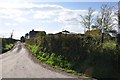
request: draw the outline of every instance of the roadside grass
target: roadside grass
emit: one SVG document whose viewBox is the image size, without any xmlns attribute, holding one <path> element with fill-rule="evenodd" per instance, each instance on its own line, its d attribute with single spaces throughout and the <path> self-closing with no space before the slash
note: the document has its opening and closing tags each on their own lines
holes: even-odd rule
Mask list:
<svg viewBox="0 0 120 80">
<path fill-rule="evenodd" d="M 6 52 L 10 50 L 14 47 L 15 44 L 7 44 L 3 47 L 2 48 L 2 53 Z"/>
<path fill-rule="evenodd" d="M 0 45 L 1 48 L 1 52 L 4 53 L 12 49 L 15 45 L 17 40 L 9 38 L 0 38 L 1 47 Z"/>
<path fill-rule="evenodd" d="M 88 77 L 92 77 L 86 74 L 80 73 L 76 71 L 71 69 L 71 68 L 73 64 L 64 59 L 61 55 L 57 55 L 54 53 L 50 53 L 44 52 L 40 50 L 40 46 L 39 49 L 37 45 L 30 45 L 26 44 L 26 46 L 32 53 L 37 59 L 45 63 L 46 64 L 50 65 L 52 67 L 58 69 L 62 71 L 66 71 L 65 72 L 74 74 L 79 76 Z"/>
</svg>

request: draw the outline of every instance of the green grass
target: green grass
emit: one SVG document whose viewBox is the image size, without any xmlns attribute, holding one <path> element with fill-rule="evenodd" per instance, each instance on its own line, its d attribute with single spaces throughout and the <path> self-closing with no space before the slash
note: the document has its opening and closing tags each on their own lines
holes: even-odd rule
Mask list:
<svg viewBox="0 0 120 80">
<path fill-rule="evenodd" d="M 36 58 L 45 63 L 52 66 L 54 68 L 56 68 L 60 70 L 64 71 L 68 73 L 71 73 L 76 74 L 81 76 L 85 76 L 86 75 L 82 73 L 78 73 L 77 71 L 70 69 L 72 67 L 72 63 L 71 63 L 64 59 L 63 58 L 61 55 L 56 55 L 55 53 L 51 53 L 50 55 L 50 53 L 46 53 L 38 50 L 41 50 L 39 49 L 40 47 L 35 45 L 31 45 L 33 46 L 27 44 L 26 46 L 30 51 L 31 49 L 31 51 Z"/>
<path fill-rule="evenodd" d="M 17 40 L 9 38 L 0 38 L 0 41 L 2 44 L 1 43 L 2 47 L 2 53 L 7 52 L 5 51 L 11 50 L 14 46 Z"/>
<path fill-rule="evenodd" d="M 3 53 L 10 50 L 14 47 L 15 44 L 7 44 L 3 47 L 2 48 L 2 53 Z"/>
</svg>

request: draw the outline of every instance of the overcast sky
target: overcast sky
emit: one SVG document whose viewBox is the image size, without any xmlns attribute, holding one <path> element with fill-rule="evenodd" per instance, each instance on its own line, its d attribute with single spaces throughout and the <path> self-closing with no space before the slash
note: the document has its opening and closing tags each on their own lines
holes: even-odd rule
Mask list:
<svg viewBox="0 0 120 80">
<path fill-rule="evenodd" d="M 14 30 L 13 37 L 14 38 L 18 39 L 26 33 L 33 29 L 39 31 L 45 31 L 48 33 L 55 33 L 59 32 L 63 30 L 66 30 L 77 33 L 83 33 L 84 29 L 82 25 L 80 23 L 81 19 L 79 15 L 84 15 L 87 13 L 87 9 L 90 7 L 91 7 L 96 10 L 94 13 L 96 15 L 99 13 L 100 7 L 102 4 L 106 4 L 113 5 L 113 6 L 117 5 L 117 2 L 43 2 L 26 0 L 25 2 L 18 2 L 20 1 L 16 2 L 17 0 L 16 1 L 12 0 L 14 2 L 10 2 L 6 0 L 0 2 L 0 37 L 10 37 L 10 33 Z M 6 1 L 8 2 L 5 2 Z"/>
</svg>

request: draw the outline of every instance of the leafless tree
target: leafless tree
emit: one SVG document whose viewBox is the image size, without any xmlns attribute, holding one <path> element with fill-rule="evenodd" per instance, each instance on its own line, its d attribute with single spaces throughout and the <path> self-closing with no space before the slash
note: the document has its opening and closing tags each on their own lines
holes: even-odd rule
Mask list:
<svg viewBox="0 0 120 80">
<path fill-rule="evenodd" d="M 100 14 L 97 16 L 96 20 L 96 24 L 101 27 L 102 25 L 103 23 L 104 25 L 104 26 L 107 30 L 111 30 L 113 27 L 114 26 L 113 21 L 114 12 L 113 11 L 114 7 L 106 4 L 105 4 L 101 6 Z"/>
<path fill-rule="evenodd" d="M 82 19 L 82 21 L 80 22 L 85 28 L 86 29 L 90 30 L 91 28 L 92 22 L 93 24 L 93 20 L 94 14 L 93 16 L 94 10 L 91 8 L 89 8 L 87 14 L 85 16 L 81 15 L 80 16 Z"/>
</svg>

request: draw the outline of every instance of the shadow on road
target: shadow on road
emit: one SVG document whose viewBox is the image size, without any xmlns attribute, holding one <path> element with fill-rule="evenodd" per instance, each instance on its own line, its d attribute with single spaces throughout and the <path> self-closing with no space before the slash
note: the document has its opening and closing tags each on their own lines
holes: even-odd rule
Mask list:
<svg viewBox="0 0 120 80">
<path fill-rule="evenodd" d="M 22 45 L 20 44 L 19 44 L 16 52 L 18 52 L 22 49 Z"/>
</svg>

